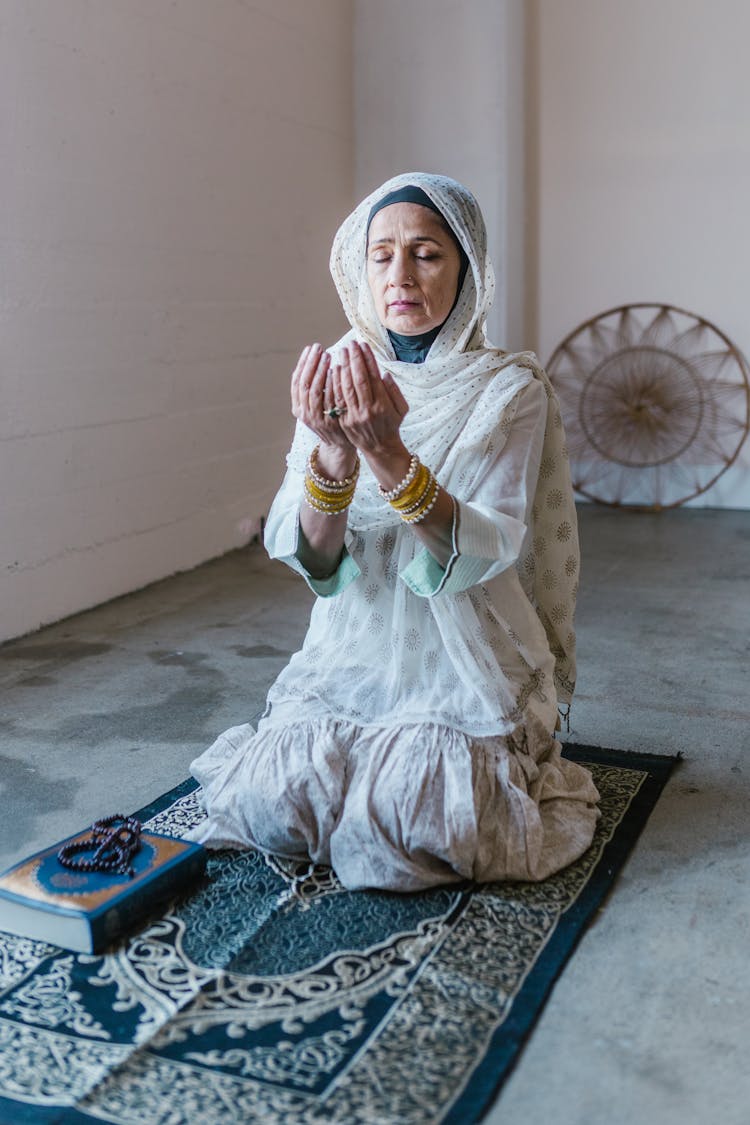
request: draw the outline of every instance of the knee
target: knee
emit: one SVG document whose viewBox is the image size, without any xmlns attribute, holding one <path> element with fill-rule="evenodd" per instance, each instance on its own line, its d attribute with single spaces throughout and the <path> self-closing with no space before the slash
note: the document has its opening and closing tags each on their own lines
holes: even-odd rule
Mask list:
<svg viewBox="0 0 750 1125">
<path fill-rule="evenodd" d="M 334 777 L 321 771 L 311 759 L 280 754 L 259 755 L 249 776 L 245 791 L 244 813 L 247 832 L 255 845 L 264 851 L 287 856 L 308 856 L 316 862 L 330 863 L 329 841 L 341 802 L 341 786 Z"/>
</svg>

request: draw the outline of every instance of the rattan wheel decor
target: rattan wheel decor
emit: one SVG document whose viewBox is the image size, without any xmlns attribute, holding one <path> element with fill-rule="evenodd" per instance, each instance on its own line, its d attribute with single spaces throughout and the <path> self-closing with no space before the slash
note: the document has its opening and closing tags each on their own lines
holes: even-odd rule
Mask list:
<svg viewBox="0 0 750 1125">
<path fill-rule="evenodd" d="M 581 324 L 558 345 L 546 368 L 559 398 L 566 431 L 574 488 L 584 497 L 604 504 L 653 510 L 676 507 L 708 490 L 736 459 L 750 427 L 750 384 L 747 361 L 728 337 L 706 319 L 666 304 L 631 304 L 611 309 Z"/>
</svg>

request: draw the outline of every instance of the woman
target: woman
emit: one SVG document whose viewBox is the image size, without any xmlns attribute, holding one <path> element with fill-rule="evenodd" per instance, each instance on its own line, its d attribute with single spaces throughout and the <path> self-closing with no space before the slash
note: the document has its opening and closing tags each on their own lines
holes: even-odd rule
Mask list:
<svg viewBox="0 0 750 1125">
<path fill-rule="evenodd" d="M 578 569 L 576 522 L 559 408 L 550 385 L 532 353 L 507 354 L 487 344 L 484 327 L 494 285 L 482 216 L 472 194 L 450 178 L 414 173 L 392 178 L 360 204 L 335 235 L 330 268 L 352 330 L 328 352 L 316 344 L 304 349 L 292 378 L 292 408 L 298 421 L 286 476 L 269 514 L 265 539 L 269 554 L 297 570 L 317 594 L 305 643 L 273 685 L 257 733 L 247 724 L 228 731 L 190 767 L 201 784 L 207 817 L 194 836 L 210 846 L 246 846 L 332 866 L 345 887 L 406 891 L 462 880 L 541 879 L 580 856 L 593 839 L 598 795 L 588 770 L 562 759 L 553 735 L 559 701 L 569 702 L 574 686 L 573 612 Z"/>
</svg>

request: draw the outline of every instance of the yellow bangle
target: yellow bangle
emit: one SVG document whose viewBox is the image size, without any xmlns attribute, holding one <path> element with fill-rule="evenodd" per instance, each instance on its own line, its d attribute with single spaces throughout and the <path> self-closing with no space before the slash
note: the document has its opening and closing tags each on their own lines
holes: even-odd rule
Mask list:
<svg viewBox="0 0 750 1125">
<path fill-rule="evenodd" d="M 397 511 L 405 511 L 412 507 L 424 493 L 429 484 L 431 474 L 429 469 L 421 463 L 413 480 L 401 493 L 398 497 L 389 501 L 390 505 Z"/>
<path fill-rule="evenodd" d="M 402 521 L 409 524 L 421 522 L 427 516 L 434 506 L 437 501 L 440 489 L 439 483 L 434 475 L 430 473 L 430 483 L 427 490 L 417 506 L 408 513 L 400 513 Z"/>
<path fill-rule="evenodd" d="M 352 495 L 346 494 L 335 499 L 327 500 L 321 499 L 310 491 L 310 481 L 306 479 L 304 493 L 305 500 L 309 507 L 318 512 L 332 516 L 340 514 L 346 511 L 351 503 Z"/>
<path fill-rule="evenodd" d="M 315 482 L 313 478 L 306 476 L 305 481 L 305 486 L 311 494 L 321 501 L 330 503 L 345 499 L 350 501 L 354 494 L 354 488 L 350 486 L 348 489 L 335 491 L 323 488 Z"/>
</svg>

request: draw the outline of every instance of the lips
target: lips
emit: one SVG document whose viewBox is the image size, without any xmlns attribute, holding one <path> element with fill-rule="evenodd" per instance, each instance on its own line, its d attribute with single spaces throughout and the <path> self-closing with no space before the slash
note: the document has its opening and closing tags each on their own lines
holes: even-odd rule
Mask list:
<svg viewBox="0 0 750 1125">
<path fill-rule="evenodd" d="M 388 304 L 388 308 L 398 311 L 407 311 L 419 307 L 419 303 L 405 300 L 396 300 Z"/>
</svg>

